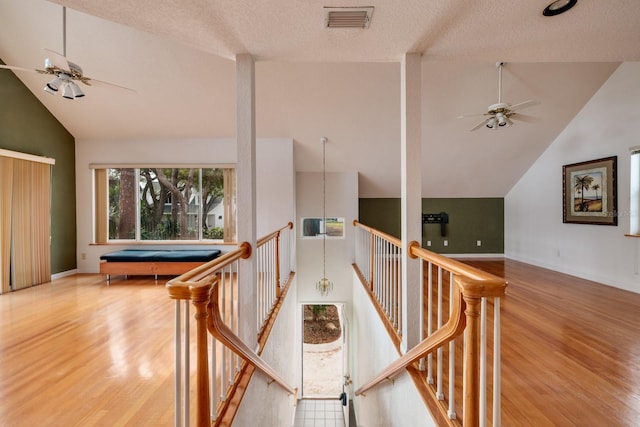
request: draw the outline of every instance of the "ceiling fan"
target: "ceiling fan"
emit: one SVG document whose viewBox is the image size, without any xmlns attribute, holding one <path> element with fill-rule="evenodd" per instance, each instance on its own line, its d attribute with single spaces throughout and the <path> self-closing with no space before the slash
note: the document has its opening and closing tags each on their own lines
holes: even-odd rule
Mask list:
<svg viewBox="0 0 640 427">
<path fill-rule="evenodd" d="M 97 85 L 114 87 L 134 92 L 134 90 L 126 87 L 111 83 L 94 79 L 83 75 L 82 67 L 66 59 L 66 7 L 63 6 L 62 12 L 63 22 L 63 53 L 61 54 L 48 49 L 44 49 L 51 55 L 44 60 L 44 69 L 30 69 L 14 66 L 0 64 L 0 68 L 18 71 L 36 72 L 42 74 L 47 74 L 55 77 L 45 85 L 44 90 L 52 95 L 61 92 L 63 97 L 67 99 L 74 99 L 86 96 L 76 82 L 80 82 L 88 86 Z"/>
<path fill-rule="evenodd" d="M 534 122 L 536 118 L 522 114 L 516 111 L 538 104 L 535 100 L 529 100 L 512 105 L 502 101 L 502 74 L 503 62 L 497 62 L 496 65 L 498 68 L 498 102 L 489 106 L 486 113 L 471 115 L 465 115 L 457 117 L 462 118 L 476 116 L 487 116 L 482 121 L 469 130 L 472 131 L 476 130 L 483 126 L 495 130 L 504 127 L 508 127 L 512 125 L 514 120 L 518 120 L 528 122 Z"/>
</svg>

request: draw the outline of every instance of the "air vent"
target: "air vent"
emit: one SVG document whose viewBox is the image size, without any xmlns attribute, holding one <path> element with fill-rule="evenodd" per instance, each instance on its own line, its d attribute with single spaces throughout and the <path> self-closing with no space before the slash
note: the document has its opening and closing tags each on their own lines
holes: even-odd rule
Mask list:
<svg viewBox="0 0 640 427">
<path fill-rule="evenodd" d="M 325 15 L 325 28 L 354 28 L 365 29 L 369 28 L 374 8 L 373 6 L 369 6 L 365 7 L 324 7 Z"/>
</svg>

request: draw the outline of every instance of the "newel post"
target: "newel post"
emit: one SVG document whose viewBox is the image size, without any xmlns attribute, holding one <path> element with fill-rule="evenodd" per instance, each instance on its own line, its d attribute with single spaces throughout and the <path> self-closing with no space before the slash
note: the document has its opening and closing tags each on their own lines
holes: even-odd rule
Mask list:
<svg viewBox="0 0 640 427">
<path fill-rule="evenodd" d="M 197 405 L 196 422 L 198 427 L 211 426 L 211 421 L 210 401 L 209 388 L 208 355 L 207 322 L 208 315 L 207 308 L 210 300 L 210 296 L 212 285 L 218 278 L 215 278 L 207 283 L 190 286 L 191 299 L 196 311 L 194 317 L 196 322 L 197 350 Z"/>
<path fill-rule="evenodd" d="M 502 298 L 505 293 L 507 282 L 500 278 L 492 279 L 478 280 L 456 275 L 454 280 L 461 290 L 465 307 L 464 313 L 466 318 L 463 377 L 463 426 L 480 426 L 480 370 L 481 362 L 480 358 L 481 338 L 480 334 L 481 322 L 481 308 L 482 298 L 495 297 Z"/>
<path fill-rule="evenodd" d="M 472 427 L 479 426 L 480 404 L 480 315 L 481 297 L 471 290 L 466 289 L 462 285 L 463 293 L 463 299 L 465 303 L 465 315 L 466 319 L 463 374 L 463 425 Z M 455 281 L 459 281 L 458 276 Z"/>
</svg>

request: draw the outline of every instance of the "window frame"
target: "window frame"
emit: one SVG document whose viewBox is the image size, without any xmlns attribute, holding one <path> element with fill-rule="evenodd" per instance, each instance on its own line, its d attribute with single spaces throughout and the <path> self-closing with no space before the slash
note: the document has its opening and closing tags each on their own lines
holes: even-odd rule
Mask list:
<svg viewBox="0 0 640 427">
<path fill-rule="evenodd" d="M 93 227 L 94 233 L 93 240 L 95 244 L 190 244 L 212 244 L 235 243 L 237 237 L 236 176 L 236 164 L 117 164 L 89 164 L 89 168 L 93 170 L 92 176 L 93 202 Z M 131 239 L 109 239 L 109 169 L 133 169 L 136 182 L 134 200 L 140 201 L 140 170 L 145 168 L 166 169 L 198 169 L 197 189 L 202 199 L 203 169 L 223 169 L 223 204 L 224 216 L 223 239 L 212 239 L 204 237 L 202 223 L 204 216 L 204 202 L 200 199 L 197 215 L 197 236 L 192 239 L 164 239 L 150 240 L 141 238 L 141 212 L 140 203 L 135 204 L 135 237 Z"/>
</svg>

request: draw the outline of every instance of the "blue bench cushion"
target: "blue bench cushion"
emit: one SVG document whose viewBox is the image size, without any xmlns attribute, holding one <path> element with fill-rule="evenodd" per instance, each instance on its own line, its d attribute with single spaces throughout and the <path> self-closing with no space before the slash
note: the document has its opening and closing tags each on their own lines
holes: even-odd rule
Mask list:
<svg viewBox="0 0 640 427">
<path fill-rule="evenodd" d="M 219 249 L 201 250 L 154 250 L 132 249 L 128 249 L 105 254 L 100 256 L 100 259 L 109 262 L 149 262 L 153 261 L 160 262 L 205 262 L 217 258 L 221 253 Z"/>
</svg>

